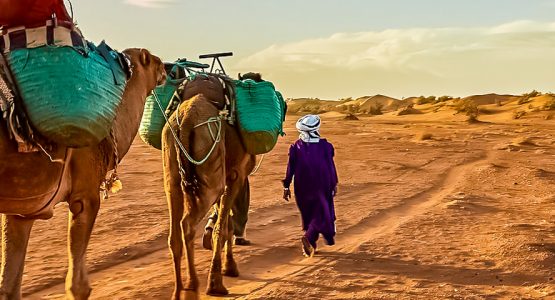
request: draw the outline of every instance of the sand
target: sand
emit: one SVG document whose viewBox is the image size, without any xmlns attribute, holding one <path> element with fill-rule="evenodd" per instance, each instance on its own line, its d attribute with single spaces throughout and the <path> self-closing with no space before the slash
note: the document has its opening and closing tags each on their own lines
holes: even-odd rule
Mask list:
<svg viewBox="0 0 555 300">
<path fill-rule="evenodd" d="M 260 170 L 251 178 L 252 202 L 247 232 L 254 245 L 235 248 L 241 277 L 223 279 L 231 294 L 227 299 L 344 299 L 545 298 L 555 298 L 555 184 L 555 126 L 539 112 L 514 121 L 508 109 L 479 117 L 480 123 L 468 124 L 463 117 L 446 108 L 434 113 L 432 106 L 416 106 L 424 114 L 397 116 L 393 112 L 374 117 L 358 116 L 360 120 L 343 120 L 344 115 L 335 112 L 323 115 L 322 134 L 335 145 L 340 182 L 336 204 L 338 233 L 336 246 L 330 247 L 320 244 L 316 257 L 308 259 L 301 255 L 299 214 L 294 202 L 283 202 L 280 180 L 285 172 L 288 145 L 298 137 L 293 127 L 298 116 L 288 116 L 285 127 L 287 134 L 264 160 Z M 88 262 L 93 290 L 91 299 L 168 299 L 172 291 L 173 273 L 167 244 L 168 216 L 162 184 L 161 153 L 137 140 L 120 167 L 124 190 L 103 202 L 89 249 Z M 66 264 L 67 206 L 60 204 L 51 220 L 37 222 L 31 237 L 23 285 L 25 299 L 63 299 Z M 197 239 L 196 265 L 200 275 L 203 298 L 210 253 L 201 249 Z"/>
</svg>

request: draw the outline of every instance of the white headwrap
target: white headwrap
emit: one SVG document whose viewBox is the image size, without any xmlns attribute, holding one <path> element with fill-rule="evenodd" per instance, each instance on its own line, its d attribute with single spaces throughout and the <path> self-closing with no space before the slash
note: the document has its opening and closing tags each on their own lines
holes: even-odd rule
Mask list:
<svg viewBox="0 0 555 300">
<path fill-rule="evenodd" d="M 319 131 L 321 122 L 319 115 L 307 115 L 297 120 L 296 127 L 300 134 L 299 138 L 305 142 L 310 143 L 318 143 L 320 139 L 320 135 Z"/>
</svg>

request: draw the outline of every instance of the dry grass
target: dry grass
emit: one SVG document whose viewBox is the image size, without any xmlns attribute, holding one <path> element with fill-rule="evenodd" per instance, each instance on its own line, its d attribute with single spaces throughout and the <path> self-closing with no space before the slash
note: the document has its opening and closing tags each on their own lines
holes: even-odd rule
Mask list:
<svg viewBox="0 0 555 300">
<path fill-rule="evenodd" d="M 477 118 L 480 112 L 478 107 L 476 103 L 471 100 L 467 99 L 463 100 L 461 100 L 455 101 L 454 105 L 454 109 L 459 113 L 464 113 L 467 117 L 468 115 L 468 121 L 471 122 L 477 121 Z"/>
<path fill-rule="evenodd" d="M 525 111 L 514 111 L 512 115 L 512 118 L 515 119 L 520 119 L 527 114 L 526 113 Z"/>
</svg>

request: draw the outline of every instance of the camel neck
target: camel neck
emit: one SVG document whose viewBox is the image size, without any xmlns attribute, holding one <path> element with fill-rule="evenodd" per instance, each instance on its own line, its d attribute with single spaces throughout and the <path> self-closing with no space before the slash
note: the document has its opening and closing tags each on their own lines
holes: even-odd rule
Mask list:
<svg viewBox="0 0 555 300">
<path fill-rule="evenodd" d="M 113 125 L 114 129 L 114 133 L 118 147 L 118 152 L 120 159 L 126 154 L 132 144 L 138 130 L 142 116 L 147 95 L 155 86 L 149 82 L 144 74 L 138 72 L 134 72 L 131 78 L 128 82 L 122 98 L 122 102 L 118 109 L 117 115 Z"/>
</svg>

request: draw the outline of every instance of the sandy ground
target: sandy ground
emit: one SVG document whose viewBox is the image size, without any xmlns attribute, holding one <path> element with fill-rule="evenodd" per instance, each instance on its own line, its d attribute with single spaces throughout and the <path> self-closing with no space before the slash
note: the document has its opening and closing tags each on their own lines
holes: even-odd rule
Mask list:
<svg viewBox="0 0 555 300">
<path fill-rule="evenodd" d="M 435 121 L 424 116 L 393 117 L 389 116 L 363 118 L 359 121 L 344 121 L 331 115 L 324 117 L 322 132 L 336 147 L 336 162 L 340 177 L 339 194 L 336 199 L 337 221 L 337 245 L 332 247 L 321 244 L 315 257 L 308 260 L 300 254 L 300 218 L 294 202 L 283 202 L 280 180 L 285 172 L 288 145 L 298 137 L 293 127 L 296 116 L 289 116 L 286 126 L 287 135 L 265 159 L 259 172 L 252 177 L 252 202 L 248 231 L 253 246 L 235 248 L 241 274 L 237 279 L 223 279 L 231 293 L 228 298 L 253 299 L 439 299 L 555 298 L 555 129 L 550 121 L 537 120 L 468 124 L 457 118 Z M 120 167 L 124 190 L 103 203 L 93 234 L 88 255 L 94 299 L 168 299 L 172 291 L 173 274 L 167 244 L 168 216 L 162 184 L 161 153 L 137 140 Z M 53 219 L 36 223 L 30 243 L 24 279 L 24 298 L 29 299 L 63 299 L 66 256 L 67 207 L 60 204 Z M 201 293 L 203 298 L 210 253 L 201 249 L 197 239 L 196 265 L 202 282 Z"/>
</svg>

